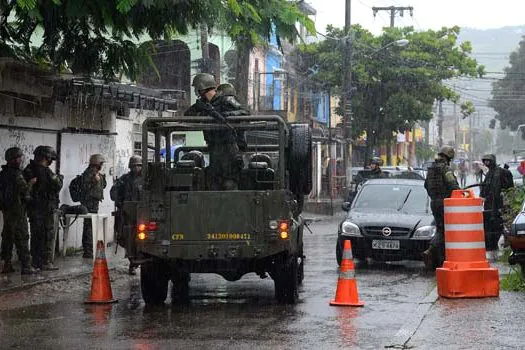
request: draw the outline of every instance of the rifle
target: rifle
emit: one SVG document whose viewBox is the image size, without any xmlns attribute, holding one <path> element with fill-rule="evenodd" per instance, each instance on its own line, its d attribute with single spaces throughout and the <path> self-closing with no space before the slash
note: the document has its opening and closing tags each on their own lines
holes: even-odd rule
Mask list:
<svg viewBox="0 0 525 350">
<path fill-rule="evenodd" d="M 196 106 L 203 109 L 204 110 L 212 117 L 216 120 L 224 124 L 236 135 L 236 131 L 234 127 L 230 124 L 228 122 L 225 117 L 215 110 L 215 109 L 211 103 L 203 101 L 202 99 L 198 99 L 196 103 Z"/>
</svg>

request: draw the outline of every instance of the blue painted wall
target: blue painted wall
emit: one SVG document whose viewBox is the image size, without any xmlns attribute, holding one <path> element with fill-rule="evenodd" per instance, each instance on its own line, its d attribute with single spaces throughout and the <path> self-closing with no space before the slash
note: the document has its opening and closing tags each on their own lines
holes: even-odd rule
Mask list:
<svg viewBox="0 0 525 350">
<path fill-rule="evenodd" d="M 266 81 L 266 94 L 265 94 L 268 98 L 272 97 L 272 102 L 271 102 L 273 110 L 283 110 L 282 101 L 282 80 L 275 80 L 273 74 L 266 74 L 265 83 Z M 265 68 L 267 73 L 273 73 L 276 69 L 278 70 L 282 69 L 282 54 L 278 51 L 277 47 L 277 38 L 274 30 L 270 38 L 269 47 L 266 57 Z"/>
<path fill-rule="evenodd" d="M 329 95 L 324 92 L 314 93 L 314 117 L 316 121 L 322 124 L 328 125 L 329 121 L 330 105 Z"/>
</svg>

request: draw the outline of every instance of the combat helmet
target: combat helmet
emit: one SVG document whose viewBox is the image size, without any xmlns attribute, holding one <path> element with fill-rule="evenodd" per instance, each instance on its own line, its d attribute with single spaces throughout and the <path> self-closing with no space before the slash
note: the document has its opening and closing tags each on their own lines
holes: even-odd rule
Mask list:
<svg viewBox="0 0 525 350">
<path fill-rule="evenodd" d="M 496 164 L 496 156 L 493 154 L 485 154 L 484 156 L 483 154 L 482 161 L 488 160 L 492 162 L 494 164 Z"/>
<path fill-rule="evenodd" d="M 194 86 L 197 91 L 203 91 L 211 89 L 217 87 L 215 79 L 213 75 L 206 73 L 198 73 L 194 78 L 192 84 L 193 88 Z"/>
<path fill-rule="evenodd" d="M 5 153 L 5 159 L 8 163 L 9 162 L 19 157 L 21 157 L 23 156 L 23 152 L 20 148 L 16 147 L 12 147 L 8 149 L 7 149 Z"/>
<path fill-rule="evenodd" d="M 438 154 L 439 155 L 445 156 L 449 161 L 453 159 L 455 156 L 455 151 L 453 147 L 449 146 L 443 146 L 440 150 Z"/>
<path fill-rule="evenodd" d="M 139 155 L 135 155 L 131 157 L 130 157 L 129 161 L 128 166 L 130 169 L 134 166 L 137 165 L 142 165 L 142 157 L 138 156 Z"/>
<path fill-rule="evenodd" d="M 370 164 L 374 164 L 378 166 L 381 166 L 383 162 L 381 158 L 377 157 L 373 157 L 370 162 Z"/>
<path fill-rule="evenodd" d="M 236 95 L 236 91 L 233 85 L 229 83 L 222 83 L 224 84 L 220 84 L 217 88 L 217 93 L 221 95 L 228 96 L 234 96 Z"/>
<path fill-rule="evenodd" d="M 35 157 L 35 158 L 40 159 L 45 158 L 51 161 L 52 160 L 56 160 L 57 158 L 57 153 L 53 147 L 41 145 L 36 147 L 33 153 Z"/>
<path fill-rule="evenodd" d="M 99 166 L 106 161 L 103 155 L 99 154 L 92 154 L 89 160 L 89 165 L 97 165 Z"/>
</svg>

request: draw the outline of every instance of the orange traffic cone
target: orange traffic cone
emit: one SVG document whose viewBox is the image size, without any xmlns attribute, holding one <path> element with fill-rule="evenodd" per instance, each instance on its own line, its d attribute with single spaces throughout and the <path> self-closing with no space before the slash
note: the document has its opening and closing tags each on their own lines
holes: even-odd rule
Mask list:
<svg viewBox="0 0 525 350">
<path fill-rule="evenodd" d="M 335 306 L 363 306 L 364 302 L 359 300 L 356 281 L 355 280 L 354 265 L 350 240 L 345 240 L 344 248 L 340 268 L 340 272 L 337 287 L 335 299 L 330 302 L 330 305 Z"/>
<path fill-rule="evenodd" d="M 91 293 L 86 303 L 95 304 L 104 304 L 117 302 L 118 300 L 113 298 L 109 277 L 108 267 L 105 255 L 104 245 L 103 241 L 98 240 L 97 244 L 96 259 L 95 259 L 92 277 Z"/>
</svg>

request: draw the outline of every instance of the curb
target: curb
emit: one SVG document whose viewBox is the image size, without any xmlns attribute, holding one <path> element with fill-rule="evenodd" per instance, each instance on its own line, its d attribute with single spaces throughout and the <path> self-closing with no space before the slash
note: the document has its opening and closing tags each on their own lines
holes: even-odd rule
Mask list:
<svg viewBox="0 0 525 350">
<path fill-rule="evenodd" d="M 0 294 L 9 292 L 25 290 L 38 285 L 47 283 L 51 283 L 68 280 L 83 277 L 92 274 L 92 271 L 87 272 L 82 272 L 66 274 L 54 277 L 45 278 L 40 280 L 37 280 L 14 286 L 0 289 Z M 116 270 L 116 266 L 107 269 L 110 271 Z"/>
<path fill-rule="evenodd" d="M 419 302 L 417 307 L 413 314 L 403 325 L 388 343 L 384 345 L 384 348 L 391 349 L 407 349 L 411 347 L 407 345 L 417 331 L 422 323 L 428 312 L 438 299 L 437 286 L 436 286 Z"/>
</svg>

